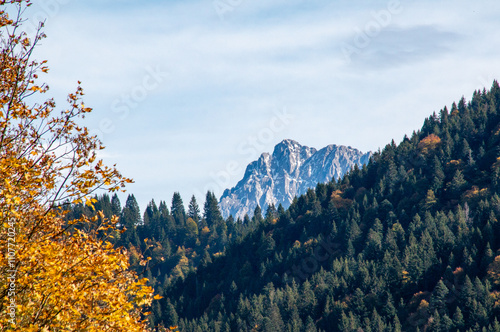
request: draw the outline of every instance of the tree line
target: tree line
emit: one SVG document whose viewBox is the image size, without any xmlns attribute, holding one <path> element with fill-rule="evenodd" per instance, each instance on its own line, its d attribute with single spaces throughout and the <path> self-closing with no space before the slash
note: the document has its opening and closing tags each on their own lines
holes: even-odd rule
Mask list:
<svg viewBox="0 0 500 332">
<path fill-rule="evenodd" d="M 130 195 L 122 211 L 118 210 L 117 198 L 101 197 L 104 211 L 119 214 L 123 232 L 117 236 L 115 244 L 130 248 L 132 262 L 138 262 L 133 253 L 140 250 L 152 258 L 145 267 L 133 263 L 138 272 L 142 269 L 163 299 L 154 303 L 150 322 L 155 326 L 175 326 L 184 331 L 499 331 L 500 297 L 500 180 L 500 88 L 496 80 L 490 90 L 476 91 L 469 103 L 464 98 L 426 119 L 421 129 L 397 144 L 393 141 L 377 152 L 364 168 L 356 167 L 340 180 L 322 184 L 295 199 L 288 209 L 270 207 L 265 214 L 257 207 L 253 217 L 242 220 L 222 219 L 214 194 L 208 192 L 202 215 L 193 196 L 186 213 L 179 194 L 175 194 L 169 211 L 164 201 L 157 206 L 152 200 L 141 218 L 135 199 Z"/>
</svg>

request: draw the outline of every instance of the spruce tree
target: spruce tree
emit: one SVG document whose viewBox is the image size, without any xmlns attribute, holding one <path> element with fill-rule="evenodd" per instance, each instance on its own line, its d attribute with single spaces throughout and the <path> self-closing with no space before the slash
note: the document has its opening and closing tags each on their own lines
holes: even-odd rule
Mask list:
<svg viewBox="0 0 500 332">
<path fill-rule="evenodd" d="M 193 219 L 194 221 L 198 223 L 200 219 L 200 209 L 197 203 L 195 196 L 193 195 L 190 201 L 188 209 L 188 217 Z"/>
<path fill-rule="evenodd" d="M 180 194 L 177 192 L 175 192 L 172 198 L 171 213 L 175 221 L 176 225 L 182 227 L 185 225 L 186 215 L 184 206 L 183 201 Z"/>
<path fill-rule="evenodd" d="M 122 209 L 120 201 L 117 194 L 115 194 L 117 193 L 113 194 L 111 201 L 111 208 L 112 214 L 116 216 L 120 216 L 122 211 Z"/>
<path fill-rule="evenodd" d="M 204 208 L 204 218 L 209 228 L 212 229 L 213 226 L 221 224 L 223 221 L 222 215 L 219 208 L 217 199 L 213 192 L 208 191 L 206 197 Z"/>
<path fill-rule="evenodd" d="M 449 292 L 448 288 L 446 286 L 443 282 L 442 280 L 439 280 L 432 294 L 429 305 L 430 305 L 430 310 L 437 310 L 440 314 L 442 316 L 447 313 L 446 302 L 446 298 Z"/>
</svg>

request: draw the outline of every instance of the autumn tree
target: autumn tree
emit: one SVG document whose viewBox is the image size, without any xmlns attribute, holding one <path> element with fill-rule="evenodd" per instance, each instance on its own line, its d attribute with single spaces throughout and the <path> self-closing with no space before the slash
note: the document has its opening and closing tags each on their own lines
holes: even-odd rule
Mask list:
<svg viewBox="0 0 500 332">
<path fill-rule="evenodd" d="M 434 134 L 430 134 L 430 135 L 424 138 L 419 142 L 418 146 L 420 150 L 421 150 L 423 154 L 427 154 L 431 151 L 435 149 L 441 142 L 441 141 L 440 137 L 439 137 Z"/>
<path fill-rule="evenodd" d="M 0 1 L 0 220 L 0 330 L 29 331 L 141 331 L 147 330 L 140 310 L 152 302 L 152 292 L 145 279 L 140 280 L 128 268 L 128 254 L 123 250 L 113 248 L 109 241 L 98 236 L 118 223 L 116 216 L 107 221 L 102 212 L 90 219 L 85 217 L 69 222 L 65 219 L 64 204 L 84 203 L 92 207 L 93 200 L 90 195 L 100 188 L 115 192 L 131 181 L 123 176 L 113 167 L 106 167 L 96 154 L 104 146 L 79 123 L 91 110 L 82 101 L 83 91 L 80 86 L 68 96 L 68 108 L 58 112 L 53 98 L 39 103 L 29 101 L 42 100 L 49 87 L 41 82 L 38 75 L 49 72 L 45 61 L 32 60 L 32 54 L 37 44 L 45 37 L 41 24 L 35 35 L 29 36 L 23 30 L 23 14 L 32 2 L 28 0 Z"/>
</svg>

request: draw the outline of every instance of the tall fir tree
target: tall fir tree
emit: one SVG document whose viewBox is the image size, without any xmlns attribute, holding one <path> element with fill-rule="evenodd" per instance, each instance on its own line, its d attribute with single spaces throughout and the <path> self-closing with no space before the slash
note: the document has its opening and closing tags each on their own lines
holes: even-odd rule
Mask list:
<svg viewBox="0 0 500 332">
<path fill-rule="evenodd" d="M 200 219 L 200 209 L 196 199 L 194 195 L 191 198 L 188 209 L 188 217 L 193 219 L 194 221 L 198 223 Z"/>
<path fill-rule="evenodd" d="M 222 216 L 221 212 L 219 208 L 217 198 L 213 192 L 208 191 L 206 195 L 206 200 L 204 206 L 204 218 L 209 228 L 211 228 L 215 225 L 221 224 L 224 220 Z"/>
</svg>

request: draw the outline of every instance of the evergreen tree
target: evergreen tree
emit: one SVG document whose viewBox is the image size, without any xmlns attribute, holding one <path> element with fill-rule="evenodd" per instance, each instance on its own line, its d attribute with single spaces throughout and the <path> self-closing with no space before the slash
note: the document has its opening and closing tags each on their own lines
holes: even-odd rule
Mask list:
<svg viewBox="0 0 500 332">
<path fill-rule="evenodd" d="M 254 210 L 254 213 L 252 218 L 252 222 L 255 224 L 259 224 L 260 223 L 264 220 L 262 215 L 262 211 L 259 205 L 258 204 Z"/>
<path fill-rule="evenodd" d="M 449 292 L 448 288 L 446 286 L 441 279 L 439 281 L 433 291 L 432 294 L 429 305 L 430 305 L 430 310 L 437 310 L 442 317 L 446 312 L 446 298 Z"/>
<path fill-rule="evenodd" d="M 138 225 L 142 224 L 142 220 L 140 214 L 140 209 L 138 204 L 133 193 L 127 197 L 125 206 L 122 212 L 122 220 L 123 220 L 122 224 L 126 227 L 130 229 L 134 228 Z"/>
<path fill-rule="evenodd" d="M 265 218 L 266 222 L 271 222 L 278 217 L 278 214 L 277 209 L 276 209 L 274 204 L 270 204 L 267 208 Z"/>
<path fill-rule="evenodd" d="M 114 194 L 113 195 L 111 201 L 111 210 L 112 214 L 116 216 L 120 216 L 122 211 L 122 209 L 120 201 L 116 193 Z"/>
<path fill-rule="evenodd" d="M 126 202 L 125 207 L 123 208 L 120 220 L 120 224 L 125 228 L 125 232 L 121 235 L 120 244 L 125 246 L 129 246 L 131 245 L 140 248 L 141 243 L 138 236 L 137 231 L 137 226 L 142 224 L 142 220 L 140 214 L 140 210 L 137 202 L 134 195 L 129 195 Z"/>
<path fill-rule="evenodd" d="M 167 326 L 177 326 L 179 321 L 178 315 L 174 306 L 170 301 L 168 298 L 167 300 L 164 313 L 163 312 L 164 324 Z"/>
<path fill-rule="evenodd" d="M 317 330 L 313 320 L 311 317 L 312 316 L 308 316 L 306 320 L 305 332 L 317 332 Z"/>
<path fill-rule="evenodd" d="M 199 222 L 200 218 L 200 209 L 197 203 L 195 196 L 193 195 L 190 201 L 188 209 L 188 217 L 192 219 L 196 222 Z"/>
<path fill-rule="evenodd" d="M 171 213 L 175 221 L 176 225 L 181 226 L 181 227 L 185 225 L 186 215 L 184 206 L 183 201 L 180 194 L 176 191 L 173 195 L 171 209 Z"/>
<path fill-rule="evenodd" d="M 463 173 L 459 170 L 457 170 L 454 175 L 452 180 L 451 181 L 448 186 L 451 193 L 456 197 L 457 197 L 461 194 L 463 189 L 467 183 L 464 178 Z"/>
<path fill-rule="evenodd" d="M 218 225 L 222 223 L 223 219 L 218 205 L 217 198 L 216 198 L 214 193 L 209 191 L 208 190 L 206 197 L 206 199 L 204 207 L 204 218 L 209 228 L 213 228 L 213 225 Z"/>
<path fill-rule="evenodd" d="M 458 330 L 462 330 L 465 325 L 463 316 L 460 307 L 457 307 L 457 308 L 453 316 L 453 320 L 454 328 L 456 328 Z"/>
</svg>

